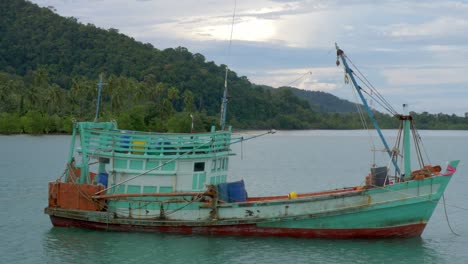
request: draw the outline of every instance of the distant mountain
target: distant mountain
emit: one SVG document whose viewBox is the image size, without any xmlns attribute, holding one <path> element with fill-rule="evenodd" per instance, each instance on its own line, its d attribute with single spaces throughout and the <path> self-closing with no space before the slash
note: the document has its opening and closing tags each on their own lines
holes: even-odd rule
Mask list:
<svg viewBox="0 0 468 264">
<path fill-rule="evenodd" d="M 311 104 L 312 108 L 320 112 L 331 113 L 355 113 L 357 112 L 355 104 L 347 100 L 341 99 L 331 94 L 325 92 L 319 91 L 311 91 L 294 88 L 290 88 L 296 96 L 307 101 Z M 284 89 L 283 87 L 279 89 Z"/>
<path fill-rule="evenodd" d="M 0 0 L 0 133 L 43 133 L 68 131 L 70 120 L 93 120 L 96 101 L 96 84 L 99 74 L 104 73 L 106 84 L 103 91 L 101 114 L 102 119 L 117 119 L 121 127 L 129 129 L 171 131 L 185 131 L 190 128 L 189 112 L 197 118 L 197 130 L 204 131 L 218 121 L 226 66 L 207 61 L 201 53 L 194 54 L 184 47 L 170 48 L 161 50 L 119 33 L 117 29 L 102 29 L 90 24 L 84 25 L 72 17 L 61 17 L 48 8 L 43 8 L 24 0 Z M 231 71 L 228 75 L 229 98 L 228 123 L 238 128 L 262 129 L 266 128 L 291 129 L 332 128 L 360 128 L 360 121 L 351 103 L 324 92 L 313 92 L 290 88 L 274 89 L 268 86 L 252 84 L 246 76 L 240 76 Z M 394 127 L 394 122 L 387 120 L 384 127 Z M 456 120 L 459 129 L 464 127 L 462 120 Z M 431 116 L 427 115 L 427 127 L 431 127 Z M 449 116 L 439 127 L 452 120 Z M 385 119 L 392 118 L 381 115 Z"/>
<path fill-rule="evenodd" d="M 0 5 L 0 71 L 4 80 L 17 80 L 17 86 L 1 89 L 5 94 L 0 97 L 15 99 L 5 107 L 0 104 L 0 111 L 18 112 L 20 116 L 30 110 L 37 110 L 43 113 L 55 114 L 55 109 L 60 109 L 59 116 L 70 115 L 82 119 L 93 118 L 93 87 L 100 73 L 105 73 L 108 84 L 105 88 L 103 107 L 109 116 L 120 116 L 138 103 L 143 108 L 138 115 L 142 115 L 144 125 L 149 126 L 152 121 L 159 118 L 163 124 L 178 112 L 188 111 L 201 113 L 214 117 L 219 114 L 224 79 L 225 65 L 217 65 L 211 61 L 207 62 L 202 54 L 193 54 L 183 47 L 160 50 L 149 44 L 144 44 L 120 33 L 115 29 L 103 30 L 91 24 L 86 25 L 78 23 L 77 19 L 61 17 L 48 8 L 43 8 L 23 0 L 1 0 Z M 238 127 L 259 128 L 267 127 L 286 128 L 315 128 L 320 123 L 308 103 L 298 98 L 288 91 L 281 90 L 265 90 L 254 85 L 245 77 L 239 77 L 236 73 L 231 71 L 228 76 L 230 102 L 227 120 Z M 52 93 L 53 89 L 65 102 L 60 107 L 52 106 L 47 96 Z M 57 90 L 51 86 L 62 88 L 66 91 Z M 164 110 L 154 111 L 156 107 Z"/>
</svg>

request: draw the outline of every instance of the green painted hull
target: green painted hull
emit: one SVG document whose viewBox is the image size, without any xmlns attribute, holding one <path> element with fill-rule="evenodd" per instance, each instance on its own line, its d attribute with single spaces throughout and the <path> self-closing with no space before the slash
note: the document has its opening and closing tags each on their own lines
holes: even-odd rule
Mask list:
<svg viewBox="0 0 468 264">
<path fill-rule="evenodd" d="M 195 203 L 175 213 L 172 219 L 138 219 L 131 217 L 119 217 L 111 216 L 105 212 L 97 212 L 75 211 L 71 214 L 67 210 L 45 209 L 57 226 L 76 226 L 89 228 L 128 231 L 145 231 L 247 235 L 339 238 L 403 237 L 418 236 L 422 233 L 449 181 L 452 176 L 437 176 L 416 181 L 412 181 L 366 190 L 355 190 L 343 189 L 343 192 L 335 192 L 331 194 L 319 194 L 293 199 L 279 199 L 219 205 L 219 219 L 197 219 L 199 215 L 208 214 L 211 208 Z M 180 220 L 180 216 L 192 216 L 192 219 Z M 256 212 L 251 214 L 246 212 Z"/>
</svg>

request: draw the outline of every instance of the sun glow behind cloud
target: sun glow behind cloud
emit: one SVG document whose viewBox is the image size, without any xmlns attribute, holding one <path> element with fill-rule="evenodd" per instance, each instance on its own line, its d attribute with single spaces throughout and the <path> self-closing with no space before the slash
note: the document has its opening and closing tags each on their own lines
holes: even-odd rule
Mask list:
<svg viewBox="0 0 468 264">
<path fill-rule="evenodd" d="M 255 83 L 270 85 L 276 87 L 285 85 L 310 70 L 314 73 L 291 85 L 303 89 L 327 91 L 342 97 L 343 77 L 342 71 L 334 68 L 333 43 L 337 42 L 361 66 L 367 67 L 366 71 L 376 82 L 382 92 L 394 98 L 393 102 L 399 104 L 404 97 L 400 93 L 426 92 L 419 94 L 416 109 L 430 107 L 429 111 L 465 113 L 464 107 L 431 103 L 434 97 L 445 97 L 462 98 L 467 95 L 460 92 L 462 88 L 467 88 L 468 80 L 466 76 L 468 49 L 468 18 L 468 2 L 461 0 L 435 1 L 405 1 L 401 0 L 385 1 L 364 0 L 359 1 L 323 0 L 261 0 L 251 1 L 237 0 L 237 5 L 233 35 L 232 53 L 235 58 L 227 59 L 227 41 L 230 37 L 234 0 L 219 1 L 205 0 L 147 0 L 30 0 L 42 6 L 54 6 L 60 15 L 76 17 L 82 23 L 91 23 L 104 28 L 115 28 L 139 41 L 152 43 L 158 49 L 181 46 L 187 47 L 193 53 L 199 52 L 219 64 L 229 61 L 236 65 L 229 65 L 240 75 L 245 75 Z"/>
<path fill-rule="evenodd" d="M 274 21 L 265 19 L 260 19 L 253 17 L 252 18 L 244 17 L 241 21 L 237 21 L 234 26 L 233 35 L 233 40 L 254 41 L 266 41 L 270 40 L 274 37 L 276 32 L 275 25 Z M 231 31 L 231 25 L 227 24 L 222 25 L 211 24 L 209 25 L 204 25 L 193 29 L 192 37 L 202 39 L 224 40 L 228 38 Z"/>
</svg>

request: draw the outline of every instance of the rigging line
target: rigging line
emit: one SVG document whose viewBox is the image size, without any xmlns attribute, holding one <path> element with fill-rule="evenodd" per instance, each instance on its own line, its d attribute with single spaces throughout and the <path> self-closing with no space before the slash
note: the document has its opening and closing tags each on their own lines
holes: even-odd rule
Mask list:
<svg viewBox="0 0 468 264">
<path fill-rule="evenodd" d="M 432 163 L 429 157 L 423 142 L 418 130 L 417 130 L 415 125 L 413 121 L 414 130 L 415 129 L 414 131 L 417 135 L 419 142 L 421 143 L 422 149 L 427 159 L 429 164 L 433 164 Z"/>
<path fill-rule="evenodd" d="M 285 85 L 282 86 L 290 86 L 294 83 L 295 83 L 303 78 L 308 75 L 312 75 L 312 71 L 309 71 L 305 73 L 298 78 L 289 83 Z"/>
<path fill-rule="evenodd" d="M 368 86 L 365 82 L 359 75 L 355 75 L 362 83 L 374 93 L 375 93 L 376 97 L 375 97 L 367 92 L 366 93 L 380 105 L 384 108 L 390 113 L 394 115 L 398 114 L 397 113 L 393 108 L 383 97 L 379 95 L 378 91 L 375 90 Z M 361 86 L 361 90 L 366 91 L 362 88 Z M 381 105 L 384 104 L 385 106 Z"/>
<path fill-rule="evenodd" d="M 221 107 L 220 120 L 220 125 L 222 130 L 226 129 L 225 128 L 226 116 L 227 112 L 228 94 L 228 90 L 227 86 L 229 67 L 231 55 L 230 54 L 231 52 L 232 40 L 234 25 L 236 9 L 237 4 L 237 0 L 234 0 L 234 7 L 232 19 L 231 30 L 229 41 L 227 58 L 227 62 L 225 72 L 224 88 Z"/>
<path fill-rule="evenodd" d="M 266 132 L 252 136 L 245 138 L 242 136 L 238 138 L 234 138 L 233 137 L 232 142 L 229 143 L 229 146 L 235 144 L 240 143 L 238 142 L 243 143 L 243 141 L 251 140 L 252 139 L 263 136 L 270 134 L 275 134 L 276 132 L 277 131 L 273 129 Z"/>
<path fill-rule="evenodd" d="M 399 124 L 399 127 L 397 137 L 394 148 L 394 155 L 396 160 L 398 160 L 399 157 L 401 157 L 400 154 L 400 147 L 402 135 L 403 130 L 402 126 L 403 126 L 401 121 Z M 395 178 L 397 175 L 396 170 L 395 172 Z M 400 166 L 402 166 L 402 164 L 400 161 Z M 399 160 L 402 161 L 403 159 Z"/>
<path fill-rule="evenodd" d="M 355 101 L 355 105 L 357 109 L 362 125 L 363 123 L 364 130 L 365 128 L 369 136 L 370 141 L 370 147 L 374 150 L 375 150 L 375 144 L 366 121 L 365 120 L 363 111 L 360 104 L 356 103 L 358 102 L 356 91 L 355 89 L 352 89 Z M 375 153 L 374 151 L 373 157 L 373 162 L 375 165 Z"/>
<path fill-rule="evenodd" d="M 346 57 L 358 72 L 367 82 L 377 94 L 379 98 L 380 98 L 384 101 L 385 101 L 388 106 L 396 113 L 398 113 L 388 102 L 380 93 L 371 83 L 365 76 L 365 75 L 361 73 L 359 69 L 352 61 L 349 57 L 345 55 Z M 366 83 L 365 81 L 364 83 Z"/>
<path fill-rule="evenodd" d="M 378 103 L 376 104 L 378 104 L 386 110 L 391 114 L 394 116 L 398 114 L 396 112 L 392 112 L 392 110 L 383 105 L 382 102 L 381 102 L 371 95 L 365 90 L 361 88 L 361 91 L 367 94 L 370 98 L 376 100 L 374 101 Z"/>
<path fill-rule="evenodd" d="M 355 67 L 359 74 L 355 74 L 356 77 L 367 87 L 376 94 L 376 96 L 382 103 L 386 105 L 387 111 L 391 112 L 394 115 L 398 114 L 398 113 L 393 107 L 380 93 L 366 78 L 359 70 L 354 64 L 351 64 Z M 378 100 L 374 98 L 376 97 L 372 97 L 376 100 Z M 362 78 L 360 76 L 361 74 Z"/>
<path fill-rule="evenodd" d="M 411 128 L 413 136 L 413 140 L 414 140 L 417 147 L 418 154 L 418 158 L 420 158 L 422 165 L 421 167 L 425 166 L 424 165 L 424 160 L 423 155 L 421 150 L 421 148 L 425 153 L 424 149 L 422 149 L 422 142 L 421 138 L 418 136 L 416 128 L 412 119 L 411 122 Z M 427 152 L 426 155 L 427 157 Z M 428 160 L 429 162 L 429 159 Z"/>
<path fill-rule="evenodd" d="M 225 77 L 225 89 L 227 86 L 227 78 L 229 69 L 228 65 L 230 64 L 231 52 L 232 41 L 233 33 L 235 18 L 237 4 L 237 0 L 234 0 L 234 8 L 232 18 L 231 29 L 229 41 L 228 50 L 228 55 L 226 68 Z"/>
<path fill-rule="evenodd" d="M 410 120 L 410 128 L 412 132 L 413 140 L 415 143 L 415 149 L 417 153 L 417 157 L 421 168 L 424 167 L 424 162 L 422 154 L 420 145 L 416 135 L 414 126 L 412 120 Z"/>
<path fill-rule="evenodd" d="M 377 98 L 372 95 L 371 95 L 361 87 L 361 90 L 365 92 L 367 94 L 390 113 L 394 115 L 396 115 L 398 114 L 388 102 L 383 98 L 380 96 L 379 98 L 379 94 L 374 88 L 374 90 L 368 86 L 366 85 L 368 88 L 376 94 Z M 365 84 L 365 83 L 362 78 L 358 75 L 355 75 L 359 80 Z M 381 105 L 384 104 L 385 104 L 385 106 Z"/>
<path fill-rule="evenodd" d="M 451 226 L 450 221 L 449 221 L 447 212 L 446 208 L 445 197 L 443 193 L 442 196 L 444 208 L 445 217 L 449 228 L 452 233 L 457 236 L 461 236 L 453 230 Z"/>
</svg>

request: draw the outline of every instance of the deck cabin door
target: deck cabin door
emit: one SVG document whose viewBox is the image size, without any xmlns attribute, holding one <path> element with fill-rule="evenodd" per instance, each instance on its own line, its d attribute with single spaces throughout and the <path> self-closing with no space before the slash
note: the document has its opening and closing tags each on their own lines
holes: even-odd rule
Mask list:
<svg viewBox="0 0 468 264">
<path fill-rule="evenodd" d="M 193 161 L 179 161 L 176 177 L 176 190 L 179 191 L 192 191 L 192 187 L 193 167 Z"/>
</svg>

